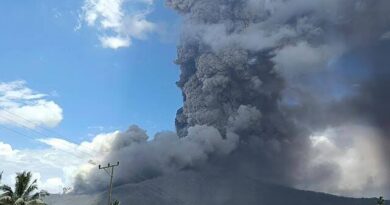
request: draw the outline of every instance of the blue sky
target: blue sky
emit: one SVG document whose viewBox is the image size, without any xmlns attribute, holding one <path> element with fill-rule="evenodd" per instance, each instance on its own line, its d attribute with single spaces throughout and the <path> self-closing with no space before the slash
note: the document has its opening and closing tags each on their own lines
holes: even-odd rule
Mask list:
<svg viewBox="0 0 390 205">
<path fill-rule="evenodd" d="M 63 109 L 63 120 L 56 126 L 52 128 L 72 142 L 79 142 L 92 139 L 95 134 L 117 130 L 123 130 L 132 124 L 137 124 L 146 129 L 151 136 L 157 131 L 174 129 L 174 119 L 176 110 L 181 106 L 181 94 L 175 83 L 178 78 L 179 72 L 177 66 L 173 64 L 176 54 L 177 28 L 179 24 L 178 16 L 164 6 L 162 0 L 157 1 L 148 6 L 145 18 L 155 25 L 154 29 L 141 37 L 132 37 L 131 45 L 115 49 L 104 47 L 99 40 L 100 36 L 109 35 L 115 35 L 115 31 L 107 31 L 97 26 L 92 26 L 85 22 L 82 15 L 85 2 L 78 0 L 57 1 L 49 0 L 23 1 L 8 0 L 2 1 L 0 25 L 2 29 L 0 36 L 0 65 L 1 71 L 0 82 L 7 83 L 14 81 L 25 81 L 25 86 L 37 92 L 47 94 L 45 99 L 53 101 Z M 28 140 L 14 133 L 0 127 L 0 141 L 9 144 L 18 149 L 32 149 L 41 148 L 41 144 L 34 140 Z M 10 125 L 12 129 L 17 129 L 28 136 L 37 137 L 32 133 Z M 131 5 L 122 11 L 131 10 Z"/>
</svg>

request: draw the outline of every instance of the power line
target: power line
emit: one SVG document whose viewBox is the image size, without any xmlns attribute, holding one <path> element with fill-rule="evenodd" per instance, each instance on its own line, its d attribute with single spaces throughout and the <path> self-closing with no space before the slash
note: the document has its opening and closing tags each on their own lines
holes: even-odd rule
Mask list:
<svg viewBox="0 0 390 205">
<path fill-rule="evenodd" d="M 33 137 L 26 135 L 26 134 L 16 130 L 8 127 L 1 124 L 0 123 L 0 128 L 2 128 L 6 130 L 14 133 L 29 140 L 35 139 Z M 79 159 L 82 159 L 82 157 L 73 152 L 62 149 L 57 149 L 60 150 L 62 152 L 67 153 Z M 82 152 L 84 154 L 88 155 L 90 157 L 94 157 L 91 154 L 84 152 L 81 150 L 77 150 L 78 152 Z M 43 143 L 42 141 L 41 143 Z"/>
<path fill-rule="evenodd" d="M 38 135 L 39 137 L 40 135 L 49 138 L 51 138 L 51 136 L 47 135 L 47 134 L 29 127 L 22 123 L 6 116 L 2 115 L 0 115 L 0 118 L 2 118 L 6 120 L 11 121 L 19 125 L 25 129 Z M 25 120 L 26 121 L 32 124 L 36 127 L 40 128 L 40 126 L 39 125 L 28 120 L 18 115 L 12 113 L 6 110 L 2 110 L 10 114 L 14 114 L 13 115 Z M 91 154 L 81 150 L 77 150 L 77 151 L 87 155 L 90 157 L 94 157 Z M 68 138 L 61 136 L 63 135 L 57 134 L 62 138 L 66 139 Z M 45 129 L 45 130 L 50 131 L 49 129 Z M 76 144 L 78 143 L 73 143 Z M 62 151 L 64 151 L 63 149 Z M 53 132 L 54 134 L 54 131 Z"/>
<path fill-rule="evenodd" d="M 69 140 L 68 138 L 61 134 L 53 130 L 52 130 L 40 125 L 37 123 L 27 119 L 15 113 L 9 111 L 9 110 L 4 109 L 1 111 L 3 111 L 9 114 L 19 118 L 20 119 L 24 120 L 24 121 L 29 123 L 32 125 L 36 128 L 42 129 L 48 132 L 50 132 L 62 138 L 75 144 L 78 144 Z M 36 131 L 36 130 L 26 126 L 23 124 L 12 119 L 9 120 L 11 120 L 25 128 L 41 135 L 43 135 L 49 138 L 51 138 L 51 136 L 49 136 L 40 131 L 41 132 Z M 92 157 L 92 155 L 81 150 L 78 150 L 88 155 L 91 157 Z"/>
<path fill-rule="evenodd" d="M 21 132 L 18 131 L 5 126 L 1 124 L 0 123 L 0 127 L 4 129 L 12 132 L 21 136 L 25 137 L 29 140 L 32 140 L 32 138 L 30 138 L 30 137 L 26 135 Z"/>
<path fill-rule="evenodd" d="M 63 136 L 62 135 L 55 131 L 47 128 L 38 124 L 39 123 L 34 122 L 23 117 L 15 113 L 10 112 L 9 110 L 4 109 L 1 111 L 3 111 L 20 119 L 24 120 L 24 121 L 29 123 L 35 127 L 45 130 L 59 136 L 59 137 L 66 138 L 64 139 L 68 138 Z"/>
<path fill-rule="evenodd" d="M 50 138 L 50 136 L 45 134 L 46 133 L 42 133 L 27 126 L 11 118 L 7 117 L 3 115 L 0 115 L 0 119 L 1 118 L 5 121 L 10 121 L 18 125 L 26 130 L 31 131 L 29 132 L 33 132 L 39 136 L 42 136 Z"/>
<path fill-rule="evenodd" d="M 21 136 L 22 137 L 23 137 L 29 140 L 32 140 L 33 138 L 25 134 L 14 129 L 8 127 L 1 124 L 0 123 L 0 128 L 2 128 L 9 131 Z M 72 152 L 60 149 L 60 151 L 64 152 L 65 153 L 69 154 L 79 159 L 82 159 L 82 157 L 81 157 L 76 154 Z"/>
</svg>

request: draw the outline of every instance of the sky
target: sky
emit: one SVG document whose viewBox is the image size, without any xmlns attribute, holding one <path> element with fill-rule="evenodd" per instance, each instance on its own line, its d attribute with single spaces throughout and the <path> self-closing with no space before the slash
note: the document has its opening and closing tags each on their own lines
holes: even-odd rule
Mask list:
<svg viewBox="0 0 390 205">
<path fill-rule="evenodd" d="M 28 168 L 40 182 L 41 187 L 53 192 L 58 192 L 65 186 L 71 184 L 69 180 L 70 170 L 89 159 L 61 151 L 61 146 L 71 146 L 78 147 L 103 135 L 114 135 L 117 130 L 124 130 L 132 124 L 138 124 L 152 136 L 159 130 L 174 130 L 174 121 L 176 110 L 181 106 L 182 100 L 181 93 L 174 83 L 178 80 L 179 72 L 175 64 L 179 19 L 174 12 L 166 8 L 162 0 L 139 0 L 130 2 L 119 0 L 75 0 L 59 1 L 47 0 L 25 1 L 6 0 L 1 2 L 0 12 L 3 16 L 0 20 L 1 31 L 0 36 L 0 151 L 0 170 L 4 170 L 4 183 L 11 183 L 15 173 Z M 104 142 L 95 142 L 100 146 L 104 146 Z M 73 164 L 67 161 L 74 158 Z M 37 161 L 31 165 L 30 160 Z"/>
</svg>

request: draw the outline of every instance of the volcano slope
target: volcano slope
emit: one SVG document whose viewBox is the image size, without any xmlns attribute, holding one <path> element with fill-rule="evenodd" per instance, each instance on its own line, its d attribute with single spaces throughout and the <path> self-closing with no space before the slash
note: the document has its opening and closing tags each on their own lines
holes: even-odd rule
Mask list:
<svg viewBox="0 0 390 205">
<path fill-rule="evenodd" d="M 193 171 L 184 171 L 173 175 L 169 175 L 152 179 L 135 184 L 128 184 L 116 187 L 113 191 L 113 198 L 121 201 L 123 205 L 135 204 L 140 205 L 236 205 L 240 204 L 251 205 L 257 205 L 261 204 L 268 205 L 310 205 L 314 204 L 319 205 L 374 205 L 377 201 L 373 198 L 349 198 L 314 192 L 294 189 L 268 183 L 260 180 L 236 176 L 207 175 L 198 173 Z M 98 194 L 84 195 L 52 195 L 45 200 L 48 205 L 103 205 L 107 203 L 107 194 L 103 192 Z"/>
</svg>

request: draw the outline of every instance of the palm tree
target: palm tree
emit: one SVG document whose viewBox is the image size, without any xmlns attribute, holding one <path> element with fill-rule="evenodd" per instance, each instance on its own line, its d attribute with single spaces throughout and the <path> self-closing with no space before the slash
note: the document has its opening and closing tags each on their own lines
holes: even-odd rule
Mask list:
<svg viewBox="0 0 390 205">
<path fill-rule="evenodd" d="M 0 205 L 46 205 L 40 198 L 40 193 L 35 191 L 38 191 L 37 180 L 32 180 L 32 176 L 31 172 L 24 172 L 22 173 L 17 173 L 15 187 L 14 191 L 10 186 L 4 185 L 0 186 L 0 191 L 4 192 L 0 196 Z"/>
<path fill-rule="evenodd" d="M 385 201 L 383 197 L 381 196 L 377 201 L 377 205 L 384 205 L 385 203 Z"/>
<path fill-rule="evenodd" d="M 118 200 L 114 200 L 116 201 L 112 204 L 115 205 L 120 205 L 120 202 Z"/>
</svg>

